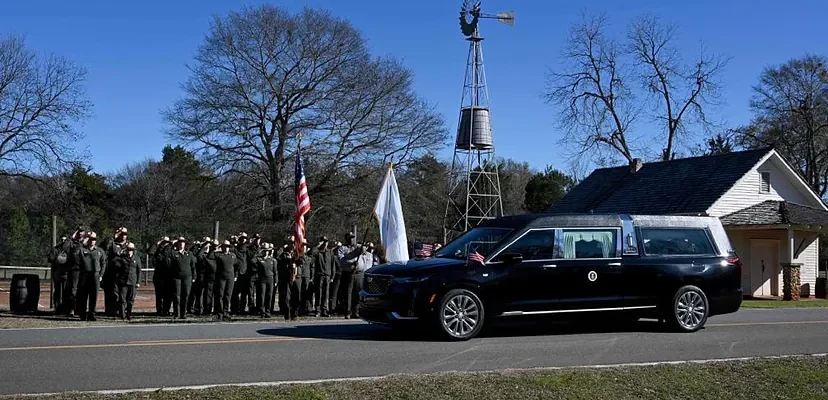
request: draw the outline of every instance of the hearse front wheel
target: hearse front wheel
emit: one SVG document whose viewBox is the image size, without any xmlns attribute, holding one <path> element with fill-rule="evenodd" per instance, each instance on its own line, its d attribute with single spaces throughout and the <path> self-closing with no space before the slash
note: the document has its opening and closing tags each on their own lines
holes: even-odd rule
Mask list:
<svg viewBox="0 0 828 400">
<path fill-rule="evenodd" d="M 467 340 L 473 338 L 479 333 L 483 326 L 484 318 L 484 312 L 483 303 L 477 295 L 471 291 L 464 289 L 453 289 L 446 293 L 441 299 L 439 312 L 437 314 L 438 319 L 437 323 L 440 331 L 444 337 L 454 340 Z"/>
<path fill-rule="evenodd" d="M 672 300 L 672 304 L 668 319 L 675 328 L 682 332 L 695 332 L 702 328 L 706 322 L 709 312 L 709 306 L 707 298 L 703 291 L 696 286 L 688 285 L 678 289 Z"/>
</svg>

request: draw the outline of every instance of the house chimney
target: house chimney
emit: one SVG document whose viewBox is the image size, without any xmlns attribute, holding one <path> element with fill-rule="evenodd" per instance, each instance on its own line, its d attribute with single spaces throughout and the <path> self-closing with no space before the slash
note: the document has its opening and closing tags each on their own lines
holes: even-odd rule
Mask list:
<svg viewBox="0 0 828 400">
<path fill-rule="evenodd" d="M 634 158 L 630 163 L 630 173 L 635 173 L 639 171 L 642 167 L 642 163 L 641 159 L 637 158 Z"/>
</svg>

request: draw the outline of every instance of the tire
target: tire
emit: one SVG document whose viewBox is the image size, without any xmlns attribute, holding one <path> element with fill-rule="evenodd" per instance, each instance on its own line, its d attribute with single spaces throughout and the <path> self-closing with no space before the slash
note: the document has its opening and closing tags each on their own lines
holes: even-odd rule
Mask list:
<svg viewBox="0 0 828 400">
<path fill-rule="evenodd" d="M 442 337 L 450 340 L 461 341 L 469 340 L 479 334 L 484 324 L 485 315 L 483 303 L 475 293 L 466 289 L 453 289 L 443 295 L 440 302 L 440 307 L 435 314 L 435 322 Z"/>
<path fill-rule="evenodd" d="M 680 332 L 695 332 L 701 329 L 705 324 L 709 315 L 709 305 L 708 300 L 705 294 L 699 287 L 688 285 L 678 289 L 673 297 L 669 307 L 665 313 L 665 318 L 670 324 L 672 328 Z"/>
</svg>

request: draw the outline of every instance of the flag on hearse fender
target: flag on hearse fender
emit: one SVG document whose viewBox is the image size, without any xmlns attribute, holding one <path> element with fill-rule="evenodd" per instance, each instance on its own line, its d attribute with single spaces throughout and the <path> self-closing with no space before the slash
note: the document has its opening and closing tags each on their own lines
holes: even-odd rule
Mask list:
<svg viewBox="0 0 828 400">
<path fill-rule="evenodd" d="M 468 259 L 470 262 L 474 262 L 482 264 L 484 263 L 484 257 L 480 254 L 478 253 L 476 249 L 468 253 Z"/>
<path fill-rule="evenodd" d="M 379 226 L 380 243 L 384 251 L 387 262 L 405 262 L 409 260 L 408 247 L 408 242 L 399 191 L 393 170 L 393 165 L 390 164 L 382 184 L 374 210 L 374 216 Z"/>
</svg>

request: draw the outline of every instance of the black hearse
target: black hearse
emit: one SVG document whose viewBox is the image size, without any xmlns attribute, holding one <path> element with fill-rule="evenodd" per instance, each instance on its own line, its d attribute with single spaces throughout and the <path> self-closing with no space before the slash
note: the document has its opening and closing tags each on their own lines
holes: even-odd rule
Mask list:
<svg viewBox="0 0 828 400">
<path fill-rule="evenodd" d="M 645 316 L 667 320 L 677 331 L 692 332 L 701 329 L 709 316 L 736 312 L 742 303 L 741 263 L 731 246 L 720 221 L 714 217 L 614 215 L 561 215 L 527 214 L 494 219 L 464 233 L 428 259 L 378 265 L 365 272 L 358 313 L 364 321 L 394 326 L 416 323 L 435 328 L 449 339 L 466 340 L 478 335 L 485 321 L 499 318 L 551 314 L 579 315 L 585 313 L 606 313 L 634 320 Z"/>
</svg>

